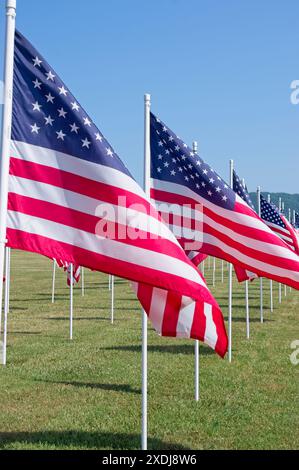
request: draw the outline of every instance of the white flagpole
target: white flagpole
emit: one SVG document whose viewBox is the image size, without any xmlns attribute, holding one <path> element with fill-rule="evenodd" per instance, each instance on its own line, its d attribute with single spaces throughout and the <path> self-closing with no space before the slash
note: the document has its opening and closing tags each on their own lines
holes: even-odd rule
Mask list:
<svg viewBox="0 0 299 470">
<path fill-rule="evenodd" d="M 273 310 L 273 281 L 274 280 L 270 279 L 270 311 L 272 314 Z M 269 193 L 268 196 L 268 203 L 271 203 L 271 197 Z"/>
<path fill-rule="evenodd" d="M 8 189 L 9 161 L 11 138 L 12 108 L 13 86 L 14 41 L 15 31 L 16 4 L 16 0 L 6 0 L 6 31 L 5 48 L 4 71 L 4 105 L 2 121 L 1 139 L 0 172 L 0 326 L 2 319 L 3 278 L 6 237 L 7 215 Z M 2 359 L 6 361 L 6 352 L 3 351 Z"/>
<path fill-rule="evenodd" d="M 109 282 L 108 286 L 109 292 L 111 289 L 111 276 L 109 273 L 109 277 L 108 284 Z"/>
<path fill-rule="evenodd" d="M 6 366 L 6 359 L 7 353 L 6 355 L 7 347 L 7 335 L 8 313 L 8 282 L 7 282 L 9 274 L 9 249 L 7 246 L 5 249 L 5 279 L 6 277 L 5 286 L 5 291 L 4 312 L 4 317 L 3 338 L 3 345 L 2 364 Z"/>
<path fill-rule="evenodd" d="M 211 258 L 212 257 L 208 256 L 208 268 L 210 271 L 210 264 Z"/>
<path fill-rule="evenodd" d="M 232 272 L 232 268 L 233 268 L 231 263 L 229 263 L 229 271 L 228 276 L 229 280 L 228 305 L 228 331 L 228 357 L 230 363 L 232 360 L 232 293 L 233 285 Z M 234 164 L 233 160 L 230 160 L 229 165 L 229 183 L 231 188 L 233 188 L 233 172 Z"/>
<path fill-rule="evenodd" d="M 282 301 L 282 285 L 280 282 L 278 286 L 279 290 L 278 295 L 279 299 L 279 303 L 283 302 Z M 280 213 L 282 209 L 282 200 L 280 196 L 279 198 L 279 209 Z"/>
<path fill-rule="evenodd" d="M 85 289 L 84 274 L 84 267 L 81 267 L 81 293 L 83 297 L 85 294 Z"/>
<path fill-rule="evenodd" d="M 246 308 L 246 338 L 249 339 L 250 337 L 250 325 L 249 306 L 249 282 L 247 279 L 245 282 L 245 290 Z"/>
<path fill-rule="evenodd" d="M 147 314 L 143 309 L 142 314 L 142 422 L 141 445 L 142 450 L 147 450 L 147 377 L 148 374 L 147 369 L 147 319 Z M 145 94 L 144 97 L 144 190 L 147 197 L 150 198 L 150 176 L 151 162 L 150 139 L 150 113 L 151 99 L 150 94 Z"/>
<path fill-rule="evenodd" d="M 260 320 L 262 324 L 263 322 L 263 279 L 264 278 L 260 277 Z M 261 216 L 261 188 L 259 185 L 257 188 L 257 198 L 258 214 L 260 218 Z"/>
<path fill-rule="evenodd" d="M 194 361 L 195 372 L 194 375 L 195 395 L 195 401 L 199 401 L 199 373 L 199 341 L 195 339 L 195 347 L 194 352 L 195 356 Z M 193 141 L 193 152 L 196 154 L 198 150 L 198 146 L 197 141 Z"/>
<path fill-rule="evenodd" d="M 114 275 L 111 275 L 111 322 L 113 325 L 114 321 Z"/>
<path fill-rule="evenodd" d="M 215 283 L 216 269 L 216 260 L 214 256 L 213 261 L 213 270 L 212 279 L 212 283 L 213 287 L 215 287 Z"/>
<path fill-rule="evenodd" d="M 52 303 L 54 303 L 55 299 L 55 288 L 56 272 L 56 261 L 57 260 L 53 259 L 53 264 L 52 281 Z"/>
<path fill-rule="evenodd" d="M 11 248 L 8 248 L 8 277 L 6 280 L 6 282 L 8 283 L 8 287 L 7 296 L 8 294 L 7 302 L 8 314 L 10 311 L 10 289 L 11 271 Z"/>
<path fill-rule="evenodd" d="M 72 262 L 69 266 L 70 272 L 70 277 L 69 275 L 70 281 L 70 340 L 74 339 L 73 338 L 73 266 Z"/>
</svg>

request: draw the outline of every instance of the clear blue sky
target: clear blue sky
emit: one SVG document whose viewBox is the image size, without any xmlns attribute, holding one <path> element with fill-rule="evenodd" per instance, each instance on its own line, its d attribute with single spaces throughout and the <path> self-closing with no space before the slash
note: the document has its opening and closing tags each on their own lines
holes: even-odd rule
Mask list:
<svg viewBox="0 0 299 470">
<path fill-rule="evenodd" d="M 152 93 L 152 109 L 189 144 L 195 139 L 199 140 L 202 157 L 227 179 L 229 158 L 234 158 L 237 172 L 245 178 L 250 190 L 255 190 L 258 183 L 265 190 L 299 193 L 298 175 L 299 163 L 299 105 L 295 106 L 290 103 L 290 82 L 299 78 L 299 4 L 298 0 L 146 0 L 18 0 L 17 27 L 45 57 L 65 82 L 111 143 L 137 179 L 141 182 L 143 159 L 143 93 Z M 4 39 L 4 10 L 5 0 L 1 0 L 0 35 Z"/>
</svg>

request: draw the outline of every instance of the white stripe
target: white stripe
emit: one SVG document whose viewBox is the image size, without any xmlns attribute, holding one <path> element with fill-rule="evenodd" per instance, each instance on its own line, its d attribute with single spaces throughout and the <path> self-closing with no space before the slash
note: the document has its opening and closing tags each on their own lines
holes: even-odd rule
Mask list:
<svg viewBox="0 0 299 470">
<path fill-rule="evenodd" d="M 179 184 L 157 180 L 155 179 L 151 179 L 151 187 L 155 189 L 164 191 L 170 193 L 173 195 L 177 194 L 186 197 L 188 197 L 205 206 L 215 213 L 229 220 L 243 225 L 247 227 L 255 228 L 266 232 L 267 233 L 272 232 L 260 219 L 254 216 L 254 210 L 252 216 L 231 210 L 223 208 L 210 202 L 193 191 L 189 188 Z M 249 208 L 249 207 L 236 193 L 236 201 L 240 204 Z"/>
<path fill-rule="evenodd" d="M 204 213 L 204 224 L 207 224 L 213 228 L 229 237 L 236 242 L 240 243 L 246 246 L 259 251 L 262 253 L 266 253 L 281 257 L 281 258 L 296 261 L 298 264 L 299 258 L 290 250 L 288 246 L 282 246 L 282 244 L 276 245 L 272 243 L 262 241 L 242 235 L 233 231 L 233 230 L 215 221 Z M 190 238 L 190 240 L 206 241 L 207 233 L 202 232 L 198 234 L 197 233 L 196 238 Z M 172 226 L 174 233 L 178 235 L 180 227 L 179 229 L 174 226 Z M 268 233 L 269 233 L 273 236 L 277 235 L 273 233 L 272 229 L 268 229 Z M 202 226 L 198 226 L 198 230 L 202 229 Z M 160 202 L 156 205 L 159 207 Z M 259 224 L 264 225 L 266 225 L 262 223 Z M 279 239 L 280 243 L 281 241 L 280 237 Z"/>
<path fill-rule="evenodd" d="M 191 334 L 191 330 L 193 322 L 194 314 L 196 303 L 186 296 L 182 296 L 182 302 L 181 307 L 179 313 L 177 325 L 176 330 L 176 337 L 186 337 L 190 338 Z"/>
<path fill-rule="evenodd" d="M 8 211 L 8 228 L 15 229 L 49 238 L 63 243 L 67 243 L 83 249 L 124 261 L 125 262 L 137 264 L 144 267 L 154 269 L 166 273 L 178 276 L 206 287 L 199 273 L 194 266 L 171 256 L 134 246 L 129 245 L 110 239 L 97 237 L 96 235 L 51 221 L 13 211 Z"/>
<path fill-rule="evenodd" d="M 156 331 L 161 335 L 162 329 L 163 321 L 166 304 L 167 299 L 168 291 L 158 288 L 153 288 L 152 292 L 152 296 L 149 314 L 149 317 L 153 324 Z"/>
<path fill-rule="evenodd" d="M 263 220 L 266 224 L 267 225 L 271 228 L 276 229 L 274 230 L 278 230 L 285 233 L 285 234 L 289 235 L 289 231 L 288 230 L 284 228 L 279 226 L 279 225 L 272 223 L 264 219 Z"/>
<path fill-rule="evenodd" d="M 204 312 L 206 319 L 206 326 L 204 338 L 205 343 L 209 345 L 211 348 L 215 349 L 215 348 L 218 338 L 216 326 L 213 319 L 212 311 L 212 307 L 209 303 L 204 303 Z"/>
<path fill-rule="evenodd" d="M 115 205 L 67 190 L 45 183 L 34 181 L 25 178 L 9 175 L 9 191 L 16 194 L 58 205 L 69 209 L 76 210 L 94 216 L 100 216 L 99 211 L 106 208 L 108 210 L 105 216 L 105 220 L 118 223 L 136 229 L 142 230 L 169 240 L 180 246 L 177 240 L 174 236 L 169 237 L 169 228 L 163 223 L 147 214 L 136 210 Z"/>
</svg>

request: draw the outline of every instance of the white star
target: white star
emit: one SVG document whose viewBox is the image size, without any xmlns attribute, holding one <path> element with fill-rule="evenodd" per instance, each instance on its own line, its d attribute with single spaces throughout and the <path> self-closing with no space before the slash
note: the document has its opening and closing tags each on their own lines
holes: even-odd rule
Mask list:
<svg viewBox="0 0 299 470">
<path fill-rule="evenodd" d="M 162 158 L 163 158 L 161 154 L 158 155 L 158 160 L 162 160 Z"/>
<path fill-rule="evenodd" d="M 45 121 L 45 125 L 49 125 L 53 126 L 54 119 L 52 119 L 50 115 L 48 117 L 44 117 L 44 118 L 46 122 Z"/>
<path fill-rule="evenodd" d="M 165 152 L 165 154 L 169 155 L 170 153 L 171 152 L 167 149 Z"/>
<path fill-rule="evenodd" d="M 173 175 L 174 177 L 176 173 L 173 169 L 171 172 L 172 177 Z"/>
<path fill-rule="evenodd" d="M 163 131 L 166 132 L 167 130 L 166 126 L 163 126 Z"/>
<path fill-rule="evenodd" d="M 50 91 L 48 95 L 45 95 L 45 96 L 47 100 L 47 102 L 51 102 L 53 104 L 55 97 L 51 95 Z"/>
<path fill-rule="evenodd" d="M 182 155 L 181 158 L 184 162 L 186 160 L 186 156 L 184 155 Z"/>
<path fill-rule="evenodd" d="M 200 166 L 201 164 L 200 160 L 197 160 L 196 163 L 197 166 Z"/>
<path fill-rule="evenodd" d="M 36 78 L 37 79 L 31 82 L 34 84 L 34 88 L 42 89 L 41 88 L 42 82 L 41 82 Z"/>
<path fill-rule="evenodd" d="M 212 193 L 209 189 L 208 194 L 210 196 L 212 196 Z"/>
<path fill-rule="evenodd" d="M 182 172 L 184 170 L 180 167 L 178 168 L 179 172 Z"/>
<path fill-rule="evenodd" d="M 91 127 L 89 126 L 91 126 L 91 122 L 86 116 L 84 119 L 84 125 Z"/>
<path fill-rule="evenodd" d="M 168 161 L 167 163 L 166 161 L 164 164 L 164 167 L 166 167 L 166 169 L 169 165 Z"/>
<path fill-rule="evenodd" d="M 221 188 L 219 186 L 216 188 L 216 192 L 220 192 L 221 190 Z"/>
<path fill-rule="evenodd" d="M 82 143 L 82 147 L 84 148 L 85 146 L 88 150 L 90 148 L 88 147 L 92 144 L 91 143 L 86 137 L 85 139 L 81 139 Z"/>
<path fill-rule="evenodd" d="M 61 129 L 59 132 L 56 131 L 58 141 L 60 138 L 60 140 L 64 140 L 64 138 L 66 135 L 66 133 L 65 135 Z"/>
<path fill-rule="evenodd" d="M 224 195 L 222 198 L 223 201 L 227 201 L 227 196 Z"/>
<path fill-rule="evenodd" d="M 210 178 L 209 181 L 211 183 L 213 183 L 215 180 L 212 178 Z"/>
<path fill-rule="evenodd" d="M 29 126 L 31 127 L 31 133 L 35 133 L 38 134 L 40 129 L 40 126 L 39 128 L 35 122 L 34 125 Z"/>
<path fill-rule="evenodd" d="M 183 143 L 184 148 L 187 148 L 188 147 L 186 143 Z"/>
<path fill-rule="evenodd" d="M 39 111 L 39 112 L 41 111 L 41 107 L 42 107 L 38 102 L 37 100 L 35 103 L 32 103 L 33 109 L 33 111 Z"/>
<path fill-rule="evenodd" d="M 160 140 L 158 144 L 158 146 L 163 146 L 163 142 Z"/>
<path fill-rule="evenodd" d="M 35 68 L 37 66 L 40 67 L 40 64 L 43 62 L 36 56 L 35 58 L 32 58 L 33 64 Z"/>
<path fill-rule="evenodd" d="M 199 187 L 200 187 L 198 183 L 196 183 L 196 188 L 199 189 Z"/>
<path fill-rule="evenodd" d="M 107 155 L 113 157 L 113 153 L 111 149 L 110 148 L 106 148 Z"/>
<path fill-rule="evenodd" d="M 71 132 L 75 132 L 77 135 L 79 128 L 75 123 L 72 124 L 70 124 L 71 130 Z"/>
<path fill-rule="evenodd" d="M 188 181 L 189 181 L 189 180 L 188 176 L 185 176 L 185 180 Z"/>
<path fill-rule="evenodd" d="M 169 140 L 171 143 L 174 139 L 173 136 L 169 136 Z"/>
<path fill-rule="evenodd" d="M 55 75 L 50 71 L 45 74 L 47 78 L 47 80 L 49 80 L 54 81 Z"/>
<path fill-rule="evenodd" d="M 204 173 L 206 175 L 208 172 L 205 168 L 203 171 L 203 175 Z"/>
<path fill-rule="evenodd" d="M 58 109 L 59 117 L 61 117 L 65 118 L 65 117 L 67 113 L 63 108 L 62 106 L 61 109 Z"/>
<path fill-rule="evenodd" d="M 180 148 L 177 144 L 175 147 L 176 152 L 177 151 L 181 150 L 180 149 Z"/>
<path fill-rule="evenodd" d="M 79 111 L 80 108 L 76 101 L 75 101 L 71 103 L 72 109 L 78 111 Z"/>
<path fill-rule="evenodd" d="M 206 185 L 206 183 L 205 182 L 201 182 L 201 184 L 204 188 Z"/>
<path fill-rule="evenodd" d="M 60 87 L 58 87 L 59 91 L 59 94 L 62 95 L 67 96 L 68 91 L 64 88 L 64 86 Z"/>
<path fill-rule="evenodd" d="M 176 159 L 174 158 L 172 158 L 172 162 L 175 163 L 176 163 Z"/>
<path fill-rule="evenodd" d="M 158 173 L 161 173 L 162 170 L 159 166 L 157 169 Z"/>
<path fill-rule="evenodd" d="M 192 164 L 189 164 L 188 167 L 190 169 L 192 169 Z"/>
<path fill-rule="evenodd" d="M 102 142 L 103 138 L 99 132 L 95 133 L 96 140 Z"/>
</svg>

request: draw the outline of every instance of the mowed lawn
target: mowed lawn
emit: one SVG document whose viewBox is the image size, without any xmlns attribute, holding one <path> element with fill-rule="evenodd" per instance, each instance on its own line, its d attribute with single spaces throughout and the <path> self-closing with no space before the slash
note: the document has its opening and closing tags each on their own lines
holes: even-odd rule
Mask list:
<svg viewBox="0 0 299 470">
<path fill-rule="evenodd" d="M 140 448 L 141 392 L 141 322 L 140 307 L 126 281 L 117 278 L 115 288 L 115 324 L 110 323 L 110 297 L 107 275 L 85 270 L 85 297 L 81 296 L 80 284 L 74 291 L 74 340 L 69 341 L 69 294 L 64 273 L 60 269 L 57 275 L 56 302 L 51 304 L 52 263 L 45 258 L 28 253 L 12 252 L 11 308 L 9 326 L 7 367 L 0 366 L 0 449 L 136 449 Z M 233 333 L 233 361 L 230 365 L 227 359 L 222 360 L 204 345 L 200 345 L 200 402 L 194 402 L 194 341 L 160 338 L 149 325 L 149 394 L 148 425 L 150 449 L 299 449 L 298 423 L 299 367 L 290 363 L 291 342 L 299 338 L 298 316 L 299 304 L 299 293 L 288 288 L 286 298 L 283 291 L 282 304 L 278 305 L 278 285 L 274 283 L 275 312 L 269 313 L 269 280 L 264 280 L 265 323 L 261 325 L 259 320 L 259 282 L 250 284 L 251 339 L 246 341 L 244 285 L 234 284 Z M 227 271 L 222 285 L 220 267 L 217 261 L 216 288 L 211 288 L 227 316 Z M 206 261 L 206 277 L 210 286 L 212 273 Z"/>
</svg>

